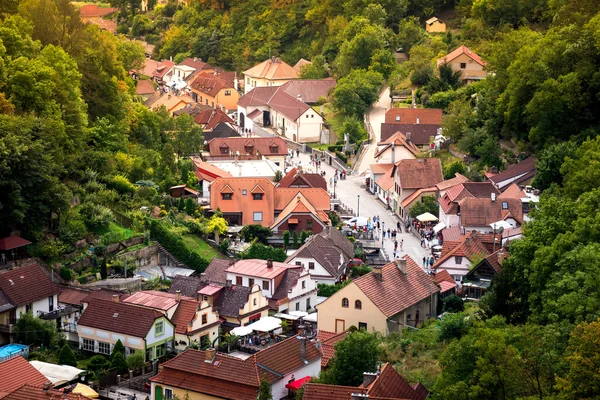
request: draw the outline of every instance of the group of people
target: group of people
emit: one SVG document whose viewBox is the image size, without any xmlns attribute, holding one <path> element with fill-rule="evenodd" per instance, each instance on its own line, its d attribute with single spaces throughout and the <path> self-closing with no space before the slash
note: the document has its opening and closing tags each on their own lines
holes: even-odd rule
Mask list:
<svg viewBox="0 0 600 400">
<path fill-rule="evenodd" d="M 433 256 L 428 257 L 424 256 L 422 260 L 422 265 L 424 269 L 431 269 L 433 266 L 435 262 L 435 260 Z"/>
</svg>

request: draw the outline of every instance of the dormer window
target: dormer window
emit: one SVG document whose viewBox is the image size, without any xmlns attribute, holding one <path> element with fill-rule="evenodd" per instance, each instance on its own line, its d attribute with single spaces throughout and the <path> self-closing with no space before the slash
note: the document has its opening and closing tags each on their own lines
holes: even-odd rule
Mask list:
<svg viewBox="0 0 600 400">
<path fill-rule="evenodd" d="M 271 153 L 277 153 L 279 152 L 278 147 L 279 146 L 270 146 L 270 149 Z"/>
<path fill-rule="evenodd" d="M 245 149 L 246 153 L 251 154 L 253 153 L 253 147 L 255 146 L 247 146 L 249 145 L 245 146 Z"/>
<path fill-rule="evenodd" d="M 222 193 L 222 200 L 232 200 L 232 194 L 230 193 Z"/>
<path fill-rule="evenodd" d="M 253 200 L 262 200 L 263 198 L 263 193 L 253 193 Z"/>
<path fill-rule="evenodd" d="M 222 146 L 220 147 L 221 153 L 222 154 L 226 155 L 229 154 L 229 147 L 225 146 Z"/>
<path fill-rule="evenodd" d="M 395 119 L 398 123 L 400 120 L 400 116 L 396 116 Z"/>
</svg>

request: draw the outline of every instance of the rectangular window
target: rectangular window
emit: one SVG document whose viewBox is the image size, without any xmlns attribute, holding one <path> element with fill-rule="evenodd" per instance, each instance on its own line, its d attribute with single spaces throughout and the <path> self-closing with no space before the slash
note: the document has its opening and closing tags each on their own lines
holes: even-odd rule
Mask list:
<svg viewBox="0 0 600 400">
<path fill-rule="evenodd" d="M 159 336 L 163 334 L 164 334 L 164 321 L 160 321 L 155 324 L 155 336 Z"/>
<path fill-rule="evenodd" d="M 296 302 L 295 309 L 297 311 L 301 310 L 300 309 L 300 303 L 298 302 Z"/>
<path fill-rule="evenodd" d="M 510 208 L 508 206 L 508 202 L 502 202 L 502 209 L 506 209 Z"/>
<path fill-rule="evenodd" d="M 255 297 L 253 300 L 253 306 L 257 306 L 257 300 Z"/>
<path fill-rule="evenodd" d="M 302 266 L 302 262 L 298 261 L 297 262 L 296 260 L 295 265 L 300 266 Z"/>
<path fill-rule="evenodd" d="M 214 102 L 211 102 L 211 107 L 215 108 L 214 107 Z"/>
<path fill-rule="evenodd" d="M 359 330 L 364 329 L 366 332 L 367 328 L 367 323 L 361 322 L 359 322 Z"/>
<path fill-rule="evenodd" d="M 249 84 L 250 84 L 250 78 L 246 78 L 246 83 Z"/>
<path fill-rule="evenodd" d="M 249 285 L 250 287 L 254 285 L 254 280 L 253 278 L 249 278 Z"/>
<path fill-rule="evenodd" d="M 232 198 L 232 194 L 230 193 L 222 193 L 222 200 L 231 200 Z"/>
<path fill-rule="evenodd" d="M 54 309 L 54 300 L 53 296 L 49 296 L 48 300 L 49 304 L 49 312 L 52 312 Z"/>
<path fill-rule="evenodd" d="M 263 194 L 261 193 L 254 193 L 253 196 L 253 200 L 262 200 L 263 198 Z"/>
<path fill-rule="evenodd" d="M 310 298 L 307 298 L 306 301 L 306 311 L 310 310 L 311 308 Z"/>
<path fill-rule="evenodd" d="M 263 220 L 263 213 L 261 212 L 254 212 L 253 215 L 253 221 L 258 222 L 262 222 Z"/>
<path fill-rule="evenodd" d="M 82 341 L 82 349 L 86 351 L 93 352 L 94 352 L 94 340 L 86 339 L 84 338 Z"/>
<path fill-rule="evenodd" d="M 224 95 L 226 96 L 230 96 L 231 94 L 231 90 L 225 90 Z"/>
<path fill-rule="evenodd" d="M 207 322 L 207 314 L 202 314 L 201 321 L 202 324 L 206 324 Z"/>
<path fill-rule="evenodd" d="M 166 343 L 164 343 L 155 347 L 156 351 L 156 358 L 159 358 L 165 355 L 166 353 Z"/>
<path fill-rule="evenodd" d="M 237 277 L 236 278 L 236 285 L 241 286 L 242 286 L 243 281 L 242 280 L 243 278 L 239 276 Z"/>
<path fill-rule="evenodd" d="M 455 263 L 457 264 L 461 264 L 462 262 L 462 256 L 455 256 Z"/>
<path fill-rule="evenodd" d="M 247 190 L 245 189 L 242 190 L 242 195 L 245 195 L 243 196 L 247 195 Z"/>
<path fill-rule="evenodd" d="M 265 280 L 262 281 L 262 286 L 263 290 L 269 290 L 269 281 Z"/>
<path fill-rule="evenodd" d="M 466 63 L 460 63 L 460 68 L 462 69 L 466 69 Z"/>
<path fill-rule="evenodd" d="M 165 400 L 168 399 L 173 399 L 173 391 L 171 389 L 165 388 L 164 392 L 164 396 Z"/>
<path fill-rule="evenodd" d="M 313 226 L 313 220 L 311 219 L 307 219 L 306 222 L 306 226 L 308 230 L 312 230 Z"/>
<path fill-rule="evenodd" d="M 229 152 L 228 148 L 226 147 L 222 147 L 221 150 L 221 154 L 227 155 Z"/>
<path fill-rule="evenodd" d="M 207 301 L 208 300 L 208 296 L 207 295 L 203 295 L 203 301 Z"/>
<path fill-rule="evenodd" d="M 314 270 L 315 268 L 315 263 L 313 262 L 309 262 L 308 264 L 309 270 Z"/>
<path fill-rule="evenodd" d="M 305 289 L 306 287 L 306 281 L 302 281 L 302 289 Z"/>
<path fill-rule="evenodd" d="M 278 146 L 272 146 L 270 147 L 271 153 L 278 153 Z"/>
<path fill-rule="evenodd" d="M 30 303 L 28 304 L 26 304 L 25 309 L 26 313 L 32 312 L 32 304 Z"/>
<path fill-rule="evenodd" d="M 98 352 L 102 354 L 110 354 L 111 351 L 109 343 L 102 342 L 98 342 Z"/>
</svg>

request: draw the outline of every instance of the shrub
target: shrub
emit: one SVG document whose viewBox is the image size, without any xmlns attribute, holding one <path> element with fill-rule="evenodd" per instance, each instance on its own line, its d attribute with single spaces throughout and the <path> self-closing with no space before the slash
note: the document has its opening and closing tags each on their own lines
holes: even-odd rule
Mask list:
<svg viewBox="0 0 600 400">
<path fill-rule="evenodd" d="M 303 245 L 306 241 L 309 236 L 310 236 L 310 232 L 306 231 L 302 231 L 301 233 L 300 240 L 300 244 Z"/>
<path fill-rule="evenodd" d="M 286 253 L 283 249 L 267 246 L 261 243 L 255 242 L 244 252 L 240 255 L 242 259 L 259 259 L 266 260 L 271 259 L 277 262 L 284 262 L 287 257 Z"/>
<path fill-rule="evenodd" d="M 122 194 L 133 194 L 137 191 L 135 187 L 128 179 L 128 178 L 122 175 L 116 175 L 111 177 L 107 184 L 111 188 Z"/>
<path fill-rule="evenodd" d="M 188 250 L 180 237 L 172 233 L 159 221 L 152 221 L 150 231 L 152 239 L 160 242 L 163 247 L 181 262 L 198 272 L 204 272 L 209 263 L 209 262 L 197 254 Z"/>
<path fill-rule="evenodd" d="M 145 364 L 145 355 L 143 351 L 137 350 L 127 358 L 127 365 L 130 370 L 136 370 L 142 368 Z"/>
<path fill-rule="evenodd" d="M 351 282 L 351 280 L 347 280 L 343 282 L 333 285 L 320 283 L 319 285 L 318 283 L 318 291 L 317 295 L 320 296 L 325 297 L 329 297 L 331 296 Z"/>
<path fill-rule="evenodd" d="M 73 272 L 71 269 L 64 267 L 63 266 L 60 270 L 59 274 L 61 277 L 62 278 L 67 281 L 71 281 L 73 278 Z"/>
<path fill-rule="evenodd" d="M 120 354 L 124 355 L 125 351 L 124 345 L 122 343 L 120 339 L 115 343 L 115 344 L 110 355 L 109 360 L 112 364 L 112 362 L 116 355 L 120 353 Z"/>
<path fill-rule="evenodd" d="M 78 277 L 78 282 L 81 284 L 87 284 L 88 282 L 87 276 L 83 276 L 79 278 Z"/>
<path fill-rule="evenodd" d="M 91 358 L 89 363 L 88 366 L 88 370 L 89 370 L 96 373 L 101 372 L 106 370 L 110 367 L 110 363 L 104 356 L 100 355 L 96 355 Z"/>
<path fill-rule="evenodd" d="M 107 228 L 113 219 L 113 213 L 108 207 L 90 202 L 86 202 L 80 206 L 80 214 L 84 216 L 86 223 L 88 227 L 94 230 L 98 230 Z"/>
<path fill-rule="evenodd" d="M 260 242 L 266 245 L 268 244 L 268 238 L 274 234 L 270 228 L 266 227 L 256 224 L 251 225 L 244 226 L 240 232 L 246 242 L 250 242 L 256 238 Z"/>
<path fill-rule="evenodd" d="M 351 277 L 354 278 L 362 276 L 372 271 L 373 270 L 369 267 L 365 265 L 360 265 L 362 266 L 354 266 L 351 270 Z"/>
<path fill-rule="evenodd" d="M 119 352 L 114 355 L 114 356 L 110 364 L 110 369 L 114 371 L 119 374 L 122 374 L 127 373 L 128 369 L 127 361 L 126 361 L 124 356 L 123 353 Z"/>
<path fill-rule="evenodd" d="M 294 231 L 292 236 L 293 244 L 294 248 L 298 248 L 298 246 L 299 240 L 298 235 L 296 231 Z"/>
<path fill-rule="evenodd" d="M 290 233 L 287 229 L 283 234 L 283 239 L 285 248 L 289 248 L 290 242 Z"/>
<path fill-rule="evenodd" d="M 335 153 L 338 158 L 346 164 L 347 164 L 348 160 L 346 155 L 343 153 L 339 151 L 336 151 Z"/>
<path fill-rule="evenodd" d="M 448 314 L 444 316 L 440 322 L 439 327 L 439 341 L 449 340 L 454 338 L 459 339 L 462 335 L 468 331 L 470 324 L 465 317 L 464 313 L 458 313 L 454 314 Z"/>
<path fill-rule="evenodd" d="M 451 312 L 451 313 L 464 311 L 464 303 L 463 299 L 456 295 L 452 295 L 447 297 L 443 300 L 443 311 L 446 312 Z"/>
<path fill-rule="evenodd" d="M 77 365 L 77 361 L 75 355 L 75 354 L 72 349 L 68 344 L 65 344 L 61 349 L 58 355 L 58 363 L 61 365 L 67 365 L 76 367 Z"/>
<path fill-rule="evenodd" d="M 229 239 L 225 238 L 226 239 L 221 240 L 219 244 L 219 249 L 221 253 L 226 254 L 227 254 L 228 248 L 229 250 L 230 243 Z"/>
</svg>

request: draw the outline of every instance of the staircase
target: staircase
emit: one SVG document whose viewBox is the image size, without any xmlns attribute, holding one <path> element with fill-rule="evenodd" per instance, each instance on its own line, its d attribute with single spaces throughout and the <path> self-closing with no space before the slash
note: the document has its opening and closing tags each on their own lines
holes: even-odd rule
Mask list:
<svg viewBox="0 0 600 400">
<path fill-rule="evenodd" d="M 159 251 L 159 260 L 161 255 L 165 256 L 168 261 L 169 266 L 173 266 L 183 268 L 189 268 L 187 269 L 191 268 L 181 262 L 174 256 L 169 252 L 159 243 L 158 245 Z"/>
</svg>

